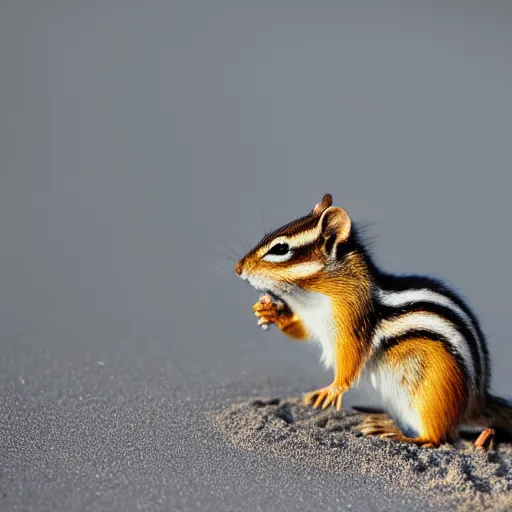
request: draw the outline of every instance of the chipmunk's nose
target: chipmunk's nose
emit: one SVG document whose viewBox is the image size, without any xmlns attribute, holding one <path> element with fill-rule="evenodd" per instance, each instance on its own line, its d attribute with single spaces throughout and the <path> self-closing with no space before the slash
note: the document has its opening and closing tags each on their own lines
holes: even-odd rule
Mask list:
<svg viewBox="0 0 512 512">
<path fill-rule="evenodd" d="M 243 266 L 242 261 L 241 259 L 235 266 L 234 268 L 237 275 L 240 276 L 243 270 Z"/>
</svg>

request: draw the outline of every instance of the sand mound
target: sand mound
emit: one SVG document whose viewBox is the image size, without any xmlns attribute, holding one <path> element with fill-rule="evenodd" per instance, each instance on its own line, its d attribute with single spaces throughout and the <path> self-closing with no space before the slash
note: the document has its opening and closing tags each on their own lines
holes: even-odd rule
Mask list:
<svg viewBox="0 0 512 512">
<path fill-rule="evenodd" d="M 405 496 L 409 493 L 420 494 L 431 503 L 464 510 L 512 510 L 512 448 L 510 444 L 501 443 L 488 452 L 475 451 L 470 440 L 460 440 L 456 446 L 446 445 L 436 449 L 423 449 L 412 445 L 371 437 L 362 437 L 356 428 L 365 414 L 352 411 L 341 414 L 330 411 L 320 411 L 304 406 L 296 399 L 260 399 L 235 405 L 219 413 L 215 418 L 223 431 L 238 446 L 248 450 L 264 452 L 270 455 L 306 461 L 322 470 L 355 473 L 368 477 L 375 476 Z"/>
</svg>

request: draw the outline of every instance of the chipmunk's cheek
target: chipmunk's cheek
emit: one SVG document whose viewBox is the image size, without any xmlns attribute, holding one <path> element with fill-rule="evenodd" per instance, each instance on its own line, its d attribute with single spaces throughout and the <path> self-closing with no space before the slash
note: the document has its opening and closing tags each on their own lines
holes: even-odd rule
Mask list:
<svg viewBox="0 0 512 512">
<path fill-rule="evenodd" d="M 307 279 L 313 277 L 325 268 L 325 264 L 318 262 L 306 262 L 297 264 L 292 267 L 282 274 L 283 279 L 292 281 L 293 283 L 299 279 Z"/>
</svg>

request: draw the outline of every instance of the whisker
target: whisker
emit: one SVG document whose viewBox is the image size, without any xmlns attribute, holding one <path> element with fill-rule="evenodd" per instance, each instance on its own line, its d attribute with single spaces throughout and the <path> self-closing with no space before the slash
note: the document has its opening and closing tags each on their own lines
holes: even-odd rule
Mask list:
<svg viewBox="0 0 512 512">
<path fill-rule="evenodd" d="M 227 265 L 232 262 L 230 262 L 226 261 L 216 266 L 211 269 L 211 272 L 215 272 L 219 269 Z"/>
<path fill-rule="evenodd" d="M 219 270 L 223 268 L 232 262 L 227 261 L 224 261 L 224 262 L 214 267 L 210 270 L 210 275 L 207 276 L 205 280 L 197 284 L 196 289 L 197 290 L 201 290 L 205 288 L 206 286 L 211 284 L 213 280 L 220 276 L 219 271 Z"/>
<path fill-rule="evenodd" d="M 223 247 L 224 247 L 229 250 L 232 255 L 234 255 L 235 259 L 238 260 L 240 259 L 240 255 L 238 253 L 232 246 L 227 239 L 225 235 L 219 235 L 220 242 L 222 243 Z"/>
<path fill-rule="evenodd" d="M 208 256 L 227 261 L 231 263 L 236 263 L 237 260 L 235 259 L 231 256 L 218 249 L 210 247 L 203 246 L 202 249 Z"/>
</svg>

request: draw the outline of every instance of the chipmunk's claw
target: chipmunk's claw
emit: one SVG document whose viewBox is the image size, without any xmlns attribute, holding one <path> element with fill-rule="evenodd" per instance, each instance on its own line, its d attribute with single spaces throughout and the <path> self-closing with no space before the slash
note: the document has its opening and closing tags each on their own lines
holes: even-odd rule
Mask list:
<svg viewBox="0 0 512 512">
<path fill-rule="evenodd" d="M 362 423 L 358 425 L 358 429 L 364 436 L 373 435 L 386 434 L 395 433 L 400 434 L 399 430 L 396 426 L 392 418 L 385 414 L 381 413 L 377 413 L 375 414 L 371 414 L 367 417 L 366 417 Z"/>
<path fill-rule="evenodd" d="M 343 394 L 347 389 L 334 384 L 331 385 L 304 395 L 303 400 L 305 404 L 312 404 L 314 408 L 320 407 L 324 409 L 330 406 L 335 406 L 337 411 L 341 411 L 342 407 L 342 400 Z"/>
<path fill-rule="evenodd" d="M 261 327 L 264 330 L 268 330 L 270 326 L 270 322 L 264 318 L 259 318 L 257 325 Z"/>
</svg>

